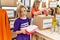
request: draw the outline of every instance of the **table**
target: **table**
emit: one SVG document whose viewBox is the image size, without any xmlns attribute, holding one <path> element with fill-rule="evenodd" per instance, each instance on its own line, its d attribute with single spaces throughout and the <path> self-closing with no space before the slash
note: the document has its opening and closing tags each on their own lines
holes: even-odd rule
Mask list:
<svg viewBox="0 0 60 40">
<path fill-rule="evenodd" d="M 44 40 L 42 39 L 49 40 L 60 40 L 60 34 L 56 33 L 57 32 L 52 32 L 48 30 L 38 30 L 40 29 L 36 30 L 36 31 L 33 35 L 32 37 L 31 35 L 31 40 Z M 32 38 L 35 37 L 34 39 Z"/>
</svg>

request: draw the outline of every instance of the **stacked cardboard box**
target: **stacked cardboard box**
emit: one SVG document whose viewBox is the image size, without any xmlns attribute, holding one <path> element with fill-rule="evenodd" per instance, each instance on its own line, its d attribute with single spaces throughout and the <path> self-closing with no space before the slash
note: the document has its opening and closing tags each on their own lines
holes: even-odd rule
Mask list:
<svg viewBox="0 0 60 40">
<path fill-rule="evenodd" d="M 60 14 L 60 8 L 57 8 L 57 14 Z"/>
<path fill-rule="evenodd" d="M 4 6 L 17 6 L 16 2 L 19 0 L 1 0 L 1 4 Z"/>
<path fill-rule="evenodd" d="M 42 2 L 42 8 L 46 8 L 46 2 Z"/>
</svg>

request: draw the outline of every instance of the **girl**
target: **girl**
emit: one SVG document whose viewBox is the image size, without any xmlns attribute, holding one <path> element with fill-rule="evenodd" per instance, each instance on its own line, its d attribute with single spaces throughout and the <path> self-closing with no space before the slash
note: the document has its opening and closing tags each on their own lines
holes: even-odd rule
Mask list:
<svg viewBox="0 0 60 40">
<path fill-rule="evenodd" d="M 36 0 L 33 5 L 32 9 L 31 10 L 31 15 L 33 19 L 34 17 L 34 15 L 38 15 L 43 13 L 39 10 L 40 1 Z"/>
<path fill-rule="evenodd" d="M 39 10 L 40 1 L 38 0 L 36 0 L 36 2 L 35 0 L 32 8 L 31 11 L 31 18 L 32 16 L 31 22 L 31 26 L 34 22 L 34 16 L 41 14 L 43 13 Z"/>
<path fill-rule="evenodd" d="M 29 26 L 29 19 L 26 15 L 27 11 L 26 13 L 26 8 L 22 5 L 20 5 L 18 9 L 17 7 L 18 16 L 20 16 L 15 20 L 14 27 L 14 31 L 17 35 L 16 40 L 30 40 L 30 35 L 27 35 L 24 28 Z"/>
</svg>

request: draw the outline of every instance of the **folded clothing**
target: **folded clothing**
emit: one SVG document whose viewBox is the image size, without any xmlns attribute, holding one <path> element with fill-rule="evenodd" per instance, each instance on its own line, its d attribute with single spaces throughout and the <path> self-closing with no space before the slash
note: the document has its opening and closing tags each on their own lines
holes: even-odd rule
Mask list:
<svg viewBox="0 0 60 40">
<path fill-rule="evenodd" d="M 31 25 L 27 27 L 26 26 L 25 32 L 26 30 L 26 34 L 33 34 L 38 28 L 39 27 L 35 25 Z"/>
</svg>

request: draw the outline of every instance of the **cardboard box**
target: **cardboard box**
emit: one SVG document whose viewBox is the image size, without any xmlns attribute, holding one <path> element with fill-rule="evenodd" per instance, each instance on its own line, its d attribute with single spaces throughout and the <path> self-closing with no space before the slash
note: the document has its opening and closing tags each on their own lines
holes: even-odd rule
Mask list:
<svg viewBox="0 0 60 40">
<path fill-rule="evenodd" d="M 46 8 L 46 2 L 42 2 L 42 8 Z"/>
<path fill-rule="evenodd" d="M 56 0 L 48 0 L 48 2 L 54 1 L 58 1 Z"/>
<path fill-rule="evenodd" d="M 37 25 L 39 29 L 42 29 L 40 30 L 44 29 L 51 28 L 52 24 L 52 20 L 53 16 L 49 16 L 40 15 L 36 16 L 34 18 L 34 25 Z"/>
<path fill-rule="evenodd" d="M 57 8 L 57 14 L 60 14 L 60 8 Z"/>
<path fill-rule="evenodd" d="M 1 0 L 1 4 L 4 6 L 17 6 L 17 4 L 16 4 L 18 0 Z"/>
</svg>

